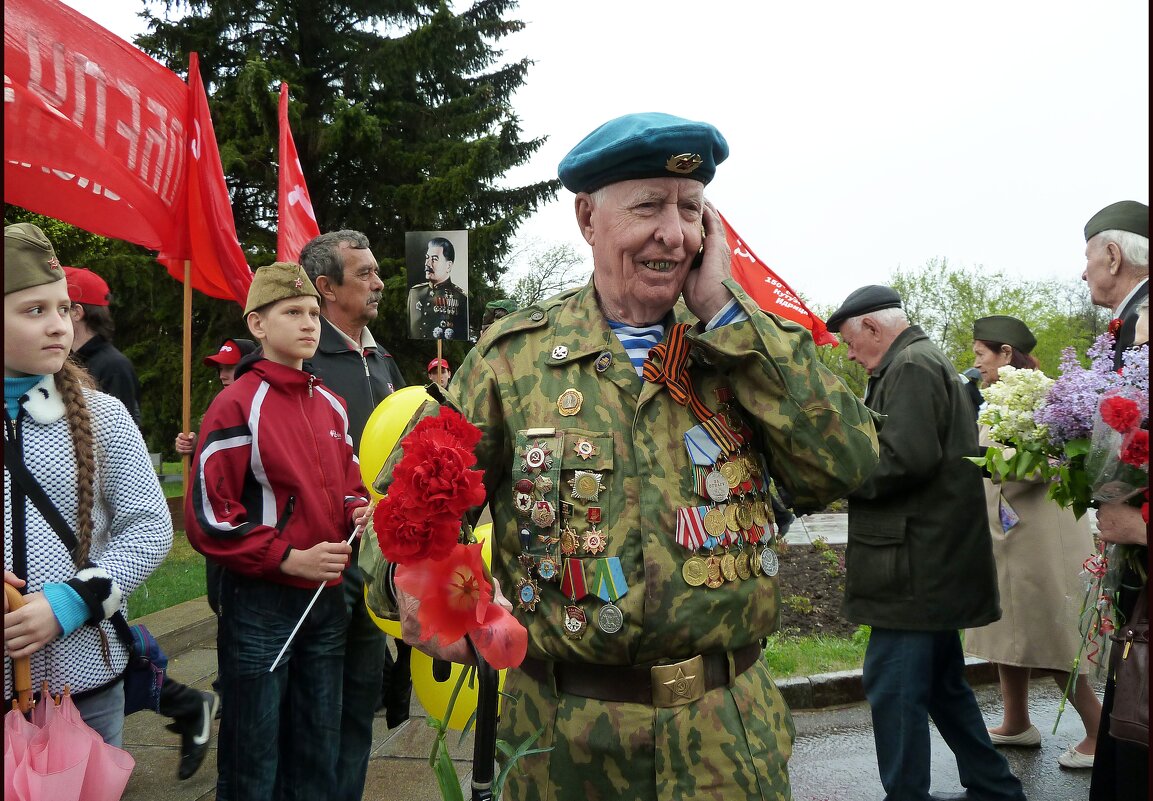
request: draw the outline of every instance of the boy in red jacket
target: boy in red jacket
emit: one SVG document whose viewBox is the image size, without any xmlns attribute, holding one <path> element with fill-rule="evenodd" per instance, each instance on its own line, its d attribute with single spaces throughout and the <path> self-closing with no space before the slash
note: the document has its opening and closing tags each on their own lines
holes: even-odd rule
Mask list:
<svg viewBox="0 0 1153 801">
<path fill-rule="evenodd" d="M 217 798 L 221 801 L 265 801 L 278 790 L 287 798 L 323 799 L 334 784 L 341 706 L 342 666 L 347 614 L 339 584 L 351 550 L 347 538 L 367 513 L 367 498 L 349 434 L 345 403 L 301 366 L 316 350 L 320 329 L 319 296 L 301 266 L 277 262 L 257 270 L 245 307 L 246 322 L 265 354 L 213 400 L 204 417 L 194 462 L 192 490 L 186 501 L 187 534 L 195 549 L 222 565 L 218 654 L 223 704 L 219 746 Z M 322 581 L 326 585 L 275 673 L 270 671 L 273 662 Z"/>
</svg>

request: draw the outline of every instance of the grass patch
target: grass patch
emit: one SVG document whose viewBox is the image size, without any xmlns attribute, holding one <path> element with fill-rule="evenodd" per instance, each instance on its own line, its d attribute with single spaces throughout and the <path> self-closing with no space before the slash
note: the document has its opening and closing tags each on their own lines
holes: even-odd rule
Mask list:
<svg viewBox="0 0 1153 801">
<path fill-rule="evenodd" d="M 205 591 L 205 568 L 204 557 L 193 549 L 183 532 L 176 532 L 171 550 L 166 558 L 146 580 L 130 595 L 128 605 L 130 618 L 134 619 L 204 595 Z"/>
<path fill-rule="evenodd" d="M 868 639 L 868 627 L 860 627 L 851 639 L 838 638 L 821 635 L 797 636 L 782 632 L 775 633 L 769 637 L 764 657 L 775 679 L 795 676 L 805 676 L 836 671 L 856 669 L 862 666 Z"/>
</svg>

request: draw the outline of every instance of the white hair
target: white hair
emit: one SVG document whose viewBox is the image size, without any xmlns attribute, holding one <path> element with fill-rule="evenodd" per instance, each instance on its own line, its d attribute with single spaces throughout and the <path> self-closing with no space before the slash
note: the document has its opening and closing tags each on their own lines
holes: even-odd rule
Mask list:
<svg viewBox="0 0 1153 801">
<path fill-rule="evenodd" d="M 1132 232 L 1118 229 L 1110 229 L 1097 234 L 1102 238 L 1101 247 L 1110 242 L 1117 245 L 1121 252 L 1124 261 L 1136 269 L 1141 271 L 1148 272 L 1149 260 L 1149 242 L 1148 238 Z"/>
<path fill-rule="evenodd" d="M 892 307 L 864 313 L 846 320 L 841 326 L 842 333 L 847 327 L 851 333 L 859 329 L 861 319 L 866 316 L 872 317 L 882 329 L 888 329 L 897 326 L 907 326 L 909 322 L 905 310 L 898 307 Z"/>
</svg>

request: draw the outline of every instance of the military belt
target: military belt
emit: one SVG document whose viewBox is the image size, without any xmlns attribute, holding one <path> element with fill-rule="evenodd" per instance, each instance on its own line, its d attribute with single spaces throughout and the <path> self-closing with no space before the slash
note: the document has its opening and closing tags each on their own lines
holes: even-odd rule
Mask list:
<svg viewBox="0 0 1153 801">
<path fill-rule="evenodd" d="M 694 702 L 713 689 L 728 686 L 760 658 L 762 651 L 758 642 L 730 652 L 699 655 L 682 661 L 644 666 L 604 665 L 548 662 L 526 657 L 520 668 L 538 682 L 555 685 L 557 693 L 572 695 L 604 701 L 642 704 L 660 708 L 670 708 Z"/>
</svg>

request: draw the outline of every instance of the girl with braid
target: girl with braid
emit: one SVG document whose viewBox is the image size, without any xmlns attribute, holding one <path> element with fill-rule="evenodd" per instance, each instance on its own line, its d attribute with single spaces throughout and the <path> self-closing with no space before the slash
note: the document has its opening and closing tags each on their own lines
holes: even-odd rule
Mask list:
<svg viewBox="0 0 1153 801">
<path fill-rule="evenodd" d="M 22 223 L 5 227 L 4 369 L 5 395 L 4 546 L 5 581 L 26 596 L 23 607 L 13 611 L 4 602 L 5 698 L 13 697 L 11 658 L 30 657 L 34 690 L 46 682 L 53 695 L 69 687 L 84 720 L 110 744 L 121 746 L 124 715 L 123 676 L 128 653 L 108 618 L 126 608 L 126 598 L 164 558 L 172 543 L 172 520 L 139 431 L 121 402 L 92 388 L 90 377 L 68 359 L 73 336 L 68 288 L 51 243 L 36 225 Z M 71 550 L 26 491 L 29 482 L 11 473 L 21 462 L 75 537 L 76 548 Z"/>
</svg>

